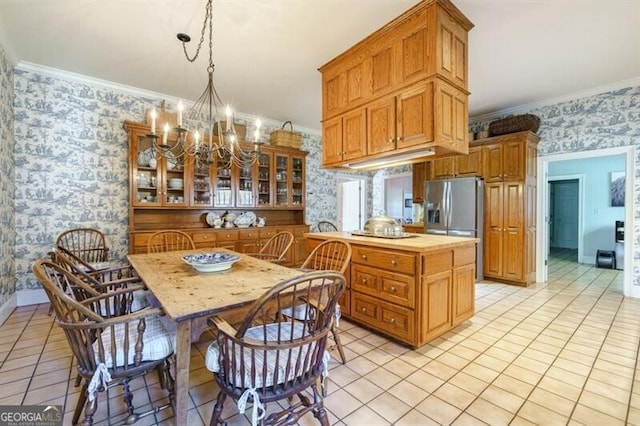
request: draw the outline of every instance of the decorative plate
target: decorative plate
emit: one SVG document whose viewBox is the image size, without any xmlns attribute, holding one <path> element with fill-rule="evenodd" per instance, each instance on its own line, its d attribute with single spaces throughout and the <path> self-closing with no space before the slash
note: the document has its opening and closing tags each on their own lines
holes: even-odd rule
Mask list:
<svg viewBox="0 0 640 426">
<path fill-rule="evenodd" d="M 212 252 L 210 253 L 203 253 L 183 256 L 183 261 L 191 266 L 199 272 L 214 272 L 227 270 L 231 268 L 234 263 L 241 259 L 235 254 L 216 252 Z"/>
<path fill-rule="evenodd" d="M 149 162 L 153 157 L 155 160 L 156 156 L 155 153 L 152 147 L 151 147 L 144 150 L 138 154 L 138 160 L 137 158 L 138 165 L 143 167 L 147 167 L 149 166 Z"/>
</svg>

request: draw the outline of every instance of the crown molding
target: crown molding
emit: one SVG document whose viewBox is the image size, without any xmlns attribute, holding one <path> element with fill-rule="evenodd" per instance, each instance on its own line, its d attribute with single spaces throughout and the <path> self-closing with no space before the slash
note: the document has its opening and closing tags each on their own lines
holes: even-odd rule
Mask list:
<svg viewBox="0 0 640 426">
<path fill-rule="evenodd" d="M 94 86 L 98 86 L 106 89 L 119 91 L 133 96 L 137 96 L 154 100 L 165 100 L 169 104 L 177 104 L 181 99 L 187 108 L 192 106 L 195 101 L 186 100 L 161 93 L 142 89 L 84 75 L 24 61 L 20 61 L 16 67 L 16 69 L 39 73 L 54 77 Z M 260 118 L 265 126 L 276 128 L 281 128 L 282 122 L 272 119 L 257 116 L 236 111 L 235 116 L 247 122 L 255 121 L 256 118 Z M 304 133 L 314 135 L 321 135 L 320 130 L 297 126 L 295 130 Z"/>
<path fill-rule="evenodd" d="M 470 115 L 469 122 L 479 122 L 486 121 L 510 115 L 520 114 L 529 112 L 535 109 L 588 97 L 629 87 L 640 86 L 640 77 L 633 78 L 595 87 L 588 89 L 561 96 L 521 105 L 493 112 L 471 116 Z"/>
</svg>

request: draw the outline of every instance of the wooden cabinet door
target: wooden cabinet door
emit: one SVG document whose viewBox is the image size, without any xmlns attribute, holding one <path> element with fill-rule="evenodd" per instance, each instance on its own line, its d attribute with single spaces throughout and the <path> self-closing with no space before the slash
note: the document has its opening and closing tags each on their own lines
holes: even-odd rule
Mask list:
<svg viewBox="0 0 640 426">
<path fill-rule="evenodd" d="M 373 46 L 370 58 L 371 66 L 371 83 L 372 95 L 376 96 L 390 90 L 394 87 L 394 69 L 393 42 L 389 36 L 378 42 Z"/>
<path fill-rule="evenodd" d="M 431 170 L 430 177 L 433 181 L 433 179 L 441 179 L 450 178 L 455 176 L 455 161 L 453 157 L 444 157 L 442 158 L 436 159 L 431 162 Z"/>
<path fill-rule="evenodd" d="M 357 158 L 361 158 L 367 154 L 367 112 L 365 107 L 345 114 L 342 119 L 343 134 L 342 135 L 342 161 L 346 161 Z"/>
<path fill-rule="evenodd" d="M 323 165 L 333 165 L 341 163 L 343 158 L 342 140 L 343 136 L 343 121 L 342 117 L 337 117 L 324 121 L 323 126 Z"/>
<path fill-rule="evenodd" d="M 504 250 L 503 249 L 503 184 L 490 182 L 485 184 L 484 217 L 484 235 L 483 272 L 485 276 L 501 277 L 503 270 L 502 263 Z"/>
<path fill-rule="evenodd" d="M 460 155 L 455 157 L 456 165 L 456 177 L 467 177 L 482 176 L 482 147 L 474 147 L 469 149 L 469 153 L 466 155 Z"/>
<path fill-rule="evenodd" d="M 524 244 L 524 239 L 523 182 L 504 182 L 503 187 L 503 260 L 502 275 L 505 279 L 519 281 L 523 279 L 524 275 L 524 260 L 523 256 Z"/>
<path fill-rule="evenodd" d="M 345 82 L 346 76 L 341 67 L 336 67 L 323 73 L 322 95 L 323 103 L 323 118 L 335 116 L 337 114 L 343 109 L 346 103 L 345 92 L 346 94 Z"/>
<path fill-rule="evenodd" d="M 467 53 L 467 43 L 468 37 L 467 32 L 447 14 L 439 13 L 439 26 L 436 36 L 439 40 L 436 56 L 437 70 L 439 74 L 444 76 L 459 86 L 466 89 L 468 80 Z"/>
<path fill-rule="evenodd" d="M 257 168 L 257 202 L 258 206 L 268 207 L 273 205 L 273 195 L 271 182 L 273 181 L 273 154 L 271 153 L 262 152 L 259 157 Z"/>
<path fill-rule="evenodd" d="M 440 141 L 440 145 L 446 145 L 460 149 L 463 149 L 468 146 L 468 95 L 449 84 L 436 78 L 435 83 L 434 103 L 435 137 Z"/>
<path fill-rule="evenodd" d="M 525 167 L 524 162 L 524 152 L 525 144 L 519 141 L 512 142 L 507 142 L 503 144 L 503 153 L 502 178 L 504 181 L 517 180 L 523 180 L 524 178 Z"/>
<path fill-rule="evenodd" d="M 485 182 L 498 182 L 502 181 L 503 169 L 503 145 L 500 143 L 483 146 L 483 152 L 484 176 Z"/>
<path fill-rule="evenodd" d="M 214 165 L 215 174 L 214 187 L 214 207 L 234 207 L 234 193 L 232 189 L 232 184 L 235 170 L 230 166 L 228 158 L 222 160 L 216 157 Z"/>
<path fill-rule="evenodd" d="M 389 98 L 387 99 L 382 99 L 370 105 L 367 110 L 367 123 L 368 127 L 367 138 L 367 151 L 369 155 L 387 152 L 395 150 L 396 146 L 396 105 L 396 98 Z"/>
<path fill-rule="evenodd" d="M 422 307 L 421 335 L 422 341 L 428 340 L 441 334 L 450 327 L 451 321 L 451 298 L 452 274 L 450 270 L 434 274 L 424 276 Z"/>
<path fill-rule="evenodd" d="M 432 141 L 434 136 L 433 122 L 432 118 L 433 114 L 433 83 L 419 84 L 415 87 L 404 92 L 397 97 L 397 148 L 404 148 L 426 143 Z"/>
<path fill-rule="evenodd" d="M 400 25 L 396 31 L 397 47 L 396 59 L 397 63 L 396 68 L 396 80 L 399 85 L 411 83 L 427 77 L 433 62 L 433 53 L 430 44 L 430 39 L 435 37 L 433 29 L 430 30 L 427 25 L 427 13 L 433 13 L 433 8 L 429 11 L 423 10 L 410 19 Z"/>
<path fill-rule="evenodd" d="M 421 163 L 414 163 L 412 166 L 412 199 L 413 203 L 420 203 L 424 202 L 424 198 L 425 182 L 427 180 L 428 174 L 429 162 L 423 162 Z"/>
<path fill-rule="evenodd" d="M 475 285 L 476 271 L 475 264 L 469 264 L 454 269 L 452 297 L 452 326 L 455 326 L 474 315 L 475 310 Z"/>
</svg>

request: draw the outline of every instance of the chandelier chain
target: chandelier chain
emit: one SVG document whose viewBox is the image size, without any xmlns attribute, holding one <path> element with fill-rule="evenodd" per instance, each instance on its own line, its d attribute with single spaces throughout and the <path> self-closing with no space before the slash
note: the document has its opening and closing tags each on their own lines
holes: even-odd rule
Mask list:
<svg viewBox="0 0 640 426">
<path fill-rule="evenodd" d="M 202 46 L 204 41 L 206 27 L 208 22 L 209 26 L 209 66 L 213 68 L 212 55 L 212 0 L 208 0 L 206 7 L 205 18 L 201 31 L 201 37 L 198 43 L 194 56 L 191 58 L 188 53 L 186 47 L 186 42 L 182 41 L 183 50 L 187 60 L 192 63 L 196 60 L 199 55 Z"/>
</svg>

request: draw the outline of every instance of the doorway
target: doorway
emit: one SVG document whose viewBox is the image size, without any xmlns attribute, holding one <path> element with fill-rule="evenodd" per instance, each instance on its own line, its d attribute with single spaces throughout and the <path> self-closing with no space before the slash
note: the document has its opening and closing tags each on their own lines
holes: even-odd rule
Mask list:
<svg viewBox="0 0 640 426">
<path fill-rule="evenodd" d="M 550 216 L 549 195 L 549 167 L 551 163 L 590 158 L 596 158 L 623 154 L 626 173 L 625 189 L 626 195 L 624 216 L 626 225 L 625 230 L 627 234 L 634 232 L 634 217 L 633 213 L 635 208 L 634 189 L 635 176 L 633 172 L 635 161 L 635 145 L 620 147 L 560 154 L 556 154 L 538 157 L 537 162 L 538 175 L 537 180 L 537 198 L 539 202 L 536 229 L 536 282 L 546 282 L 548 277 L 549 231 L 548 221 Z M 626 267 L 623 272 L 623 292 L 625 296 L 640 298 L 640 286 L 635 286 L 633 282 L 633 267 Z M 626 244 L 624 248 L 624 265 L 632 265 L 632 254 L 631 245 Z M 589 210 L 594 214 L 598 214 L 598 208 Z M 633 240 L 634 236 L 626 235 L 626 240 Z M 578 238 L 579 248 L 581 238 Z M 583 204 L 585 199 L 583 195 L 582 200 Z"/>
<path fill-rule="evenodd" d="M 412 198 L 412 187 L 413 183 L 411 174 L 403 174 L 386 177 L 384 181 L 384 206 L 386 215 L 396 219 L 399 223 L 404 224 L 411 220 L 413 207 Z M 408 199 L 410 204 L 406 203 Z"/>
<path fill-rule="evenodd" d="M 366 179 L 361 177 L 339 176 L 337 180 L 338 208 L 337 207 L 338 221 L 337 226 L 339 231 L 346 231 L 363 230 L 365 219 L 367 217 L 366 190 Z"/>
<path fill-rule="evenodd" d="M 583 179 L 583 175 L 574 175 L 570 176 L 553 176 L 548 179 L 549 208 L 548 223 L 548 255 L 554 250 L 562 249 L 576 251 L 576 261 L 583 264 L 583 246 L 582 242 L 583 228 Z"/>
</svg>

